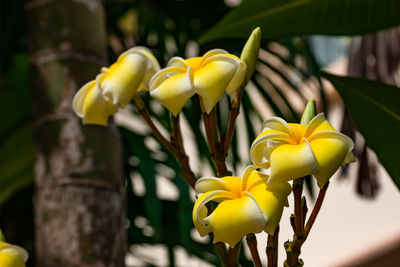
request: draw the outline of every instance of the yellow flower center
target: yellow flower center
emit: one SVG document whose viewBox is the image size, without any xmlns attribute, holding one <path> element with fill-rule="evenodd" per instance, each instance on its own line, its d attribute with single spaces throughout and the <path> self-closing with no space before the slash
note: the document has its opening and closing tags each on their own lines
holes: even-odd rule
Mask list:
<svg viewBox="0 0 400 267">
<path fill-rule="evenodd" d="M 191 67 L 192 71 L 194 71 L 198 70 L 201 66 L 202 57 L 193 57 L 195 58 L 190 58 L 185 60 L 187 66 L 190 67 Z"/>
<path fill-rule="evenodd" d="M 289 125 L 291 128 L 293 132 L 292 141 L 294 142 L 291 144 L 295 145 L 302 144 L 304 141 L 304 137 L 308 138 L 303 134 L 305 134 L 306 126 L 302 125 L 303 124 L 289 123 Z"/>
</svg>

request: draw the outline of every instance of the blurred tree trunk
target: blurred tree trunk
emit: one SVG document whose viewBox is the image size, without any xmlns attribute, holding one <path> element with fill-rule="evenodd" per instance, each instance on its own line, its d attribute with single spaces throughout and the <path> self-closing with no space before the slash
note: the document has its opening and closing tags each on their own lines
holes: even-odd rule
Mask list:
<svg viewBox="0 0 400 267">
<path fill-rule="evenodd" d="M 85 83 L 95 78 L 101 66 L 105 65 L 106 51 L 105 17 L 101 0 L 32 0 L 26 2 L 25 8 L 33 70 L 34 88 L 33 96 L 35 121 L 33 128 L 36 160 L 35 167 L 35 182 L 36 186 L 35 209 L 36 265 L 42 267 L 124 266 L 125 244 L 125 208 L 121 156 L 121 145 L 116 127 L 82 126 L 80 119 L 73 114 L 71 104 L 75 92 Z"/>
</svg>

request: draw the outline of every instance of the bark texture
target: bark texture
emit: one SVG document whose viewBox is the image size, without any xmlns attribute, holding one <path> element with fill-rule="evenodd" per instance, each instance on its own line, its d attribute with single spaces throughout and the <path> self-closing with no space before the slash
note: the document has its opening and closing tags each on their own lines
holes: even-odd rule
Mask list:
<svg viewBox="0 0 400 267">
<path fill-rule="evenodd" d="M 25 8 L 32 62 L 34 85 L 33 97 L 35 122 L 33 126 L 36 159 L 35 170 L 35 181 L 36 185 L 35 206 L 36 266 L 47 267 L 124 266 L 125 244 L 125 209 L 120 141 L 116 127 L 86 126 L 81 125 L 81 120 L 72 113 L 71 105 L 74 94 L 83 84 L 95 78 L 101 66 L 105 66 L 106 50 L 106 37 L 103 5 L 97 0 L 33 0 L 26 2 Z"/>
</svg>

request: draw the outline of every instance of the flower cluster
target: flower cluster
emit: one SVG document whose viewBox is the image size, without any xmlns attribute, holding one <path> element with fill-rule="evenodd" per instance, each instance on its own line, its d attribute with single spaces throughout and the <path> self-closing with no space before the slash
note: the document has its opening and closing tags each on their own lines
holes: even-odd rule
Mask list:
<svg viewBox="0 0 400 267">
<path fill-rule="evenodd" d="M 125 107 L 138 92 L 150 90 L 150 95 L 155 98 L 175 116 L 179 113 L 187 101 L 195 94 L 199 95 L 204 105 L 205 110 L 208 114 L 220 99 L 224 92 L 230 95 L 242 85 L 246 76 L 246 63 L 235 56 L 221 49 L 215 49 L 208 52 L 202 57 L 198 57 L 186 59 L 175 57 L 170 60 L 166 68 L 160 70 L 159 63 L 147 48 L 141 47 L 135 47 L 122 54 L 115 63 L 108 68 L 102 68 L 101 72 L 96 79 L 85 84 L 76 94 L 73 101 L 73 108 L 76 114 L 83 119 L 83 124 L 92 124 L 107 125 L 108 117 L 117 112 L 118 107 Z"/>
<path fill-rule="evenodd" d="M 195 185 L 195 191 L 198 196 L 192 214 L 194 225 L 202 236 L 214 232 L 214 242 L 226 242 L 233 248 L 246 234 L 264 231 L 273 235 L 280 221 L 284 206 L 288 206 L 287 198 L 291 191 L 288 181 L 308 175 L 313 175 L 317 180 L 318 186 L 322 188 L 341 165 L 354 161 L 352 150 L 354 145 L 351 139 L 335 130 L 322 114 L 315 116 L 315 110 L 306 113 L 307 125 L 286 122 L 282 119 L 274 117 L 264 123 L 262 132 L 254 141 L 250 150 L 250 156 L 254 166 L 249 166 L 242 177 L 228 176 L 220 178 L 206 177 L 199 179 Z M 224 93 L 230 95 L 238 90 L 242 90 L 253 73 L 257 62 L 261 36 L 261 31 L 257 28 L 251 35 L 244 48 L 240 58 L 221 49 L 210 50 L 202 56 L 186 59 L 175 57 L 169 61 L 166 68 L 160 70 L 159 63 L 147 48 L 135 47 L 123 53 L 111 67 L 102 69 L 96 79 L 85 84 L 77 93 L 73 101 L 73 108 L 77 115 L 83 118 L 83 123 L 106 125 L 109 116 L 117 112 L 118 107 L 125 107 L 139 91 L 147 91 L 176 117 L 190 98 L 196 94 L 200 97 L 203 112 L 210 113 Z M 211 201 L 219 203 L 214 211 L 208 211 L 206 205 Z M 255 168 L 269 169 L 270 175 L 259 172 Z"/>
</svg>

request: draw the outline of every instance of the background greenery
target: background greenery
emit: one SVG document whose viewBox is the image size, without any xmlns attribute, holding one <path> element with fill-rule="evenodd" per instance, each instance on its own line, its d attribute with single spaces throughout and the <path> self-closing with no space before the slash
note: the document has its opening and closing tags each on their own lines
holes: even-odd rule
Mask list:
<svg viewBox="0 0 400 267">
<path fill-rule="evenodd" d="M 329 105 L 320 75 L 321 66 L 317 59 L 309 36 L 315 34 L 338 35 L 360 35 L 395 26 L 400 24 L 400 4 L 397 0 L 354 1 L 290 0 L 246 0 L 237 9 L 218 0 L 190 1 L 165 0 L 131 1 L 105 0 L 104 4 L 107 22 L 109 62 L 113 62 L 123 50 L 136 45 L 151 47 L 163 67 L 172 56 L 201 55 L 209 49 L 219 47 L 238 55 L 251 30 L 257 26 L 261 26 L 263 35 L 262 49 L 269 57 L 262 57 L 251 83 L 255 90 L 247 90 L 243 98 L 243 108 L 244 126 L 238 130 L 245 133 L 250 144 L 255 137 L 263 117 L 253 103 L 250 93 L 255 91 L 275 114 L 291 122 L 299 121 L 299 113 L 291 98 L 301 99 L 304 104 L 308 95 L 302 90 L 301 83 L 311 81 L 317 89 L 318 97 L 321 101 L 320 110 L 326 112 Z M 32 103 L 28 48 L 23 18 L 23 1 L 1 1 L 0 46 L 0 138 L 0 226 L 8 239 L 27 248 L 33 260 L 33 165 L 34 159 L 30 131 L 32 120 Z M 198 242 L 189 234 L 194 228 L 191 221 L 192 201 L 188 187 L 179 176 L 179 166 L 172 155 L 160 146 L 149 146 L 151 136 L 120 126 L 124 149 L 124 166 L 128 207 L 127 217 L 129 224 L 127 231 L 129 244 L 164 244 L 168 246 L 170 265 L 174 264 L 173 247 L 182 246 L 190 253 L 216 265 L 218 261 L 210 244 Z M 400 189 L 400 143 L 396 137 L 400 136 L 400 88 L 359 78 L 339 77 L 325 73 L 321 75 L 331 81 L 341 95 L 351 117 L 367 144 L 377 155 L 396 185 Z M 195 139 L 195 145 L 202 162 L 215 172 L 201 128 L 199 105 L 194 98 L 183 110 Z M 160 199 L 157 195 L 157 176 L 166 174 L 179 193 L 179 198 L 172 200 Z M 146 97 L 151 113 L 166 130 L 170 130 L 169 114 Z M 249 159 L 240 155 L 236 133 L 228 157 L 234 172 L 239 164 L 249 164 Z M 221 129 L 227 128 L 228 116 L 224 112 L 230 106 L 226 98 L 219 103 L 218 113 Z M 131 177 L 135 175 L 144 182 L 146 194 L 139 194 L 134 189 Z M 136 224 L 138 217 L 146 219 L 148 226 Z M 308 179 L 308 189 L 312 191 L 312 180 Z M 285 88 L 289 88 L 291 97 L 286 94 Z M 241 263 L 247 261 L 242 254 Z"/>
</svg>

